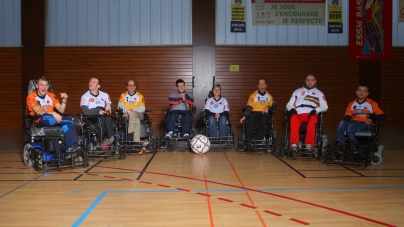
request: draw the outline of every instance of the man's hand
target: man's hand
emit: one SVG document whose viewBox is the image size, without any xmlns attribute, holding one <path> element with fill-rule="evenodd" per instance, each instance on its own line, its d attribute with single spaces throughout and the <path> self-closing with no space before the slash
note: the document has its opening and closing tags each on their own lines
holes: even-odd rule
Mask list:
<svg viewBox="0 0 404 227">
<path fill-rule="evenodd" d="M 69 96 L 65 93 L 60 93 L 60 95 L 62 99 L 62 101 L 66 102 L 68 97 Z"/>
<path fill-rule="evenodd" d="M 289 110 L 289 115 L 297 114 L 297 112 L 295 108 L 293 108 Z"/>
<path fill-rule="evenodd" d="M 245 116 L 243 116 L 240 120 L 241 125 L 245 119 Z"/>
<path fill-rule="evenodd" d="M 265 107 L 262 113 L 268 113 L 269 111 L 269 107 L 267 107 L 269 106 Z"/>
<path fill-rule="evenodd" d="M 54 112 L 50 112 L 51 115 L 52 113 L 52 115 L 55 119 L 57 123 L 61 122 L 62 120 L 61 114 L 60 116 L 58 113 Z"/>
<path fill-rule="evenodd" d="M 218 113 L 216 113 L 215 116 L 216 119 L 220 118 L 220 114 Z"/>
<path fill-rule="evenodd" d="M 311 113 L 310 111 L 309 116 L 315 115 L 317 113 L 316 110 L 311 110 Z"/>
<path fill-rule="evenodd" d="M 186 100 L 185 95 L 185 93 L 181 93 L 180 96 L 183 100 L 184 102 Z"/>
</svg>

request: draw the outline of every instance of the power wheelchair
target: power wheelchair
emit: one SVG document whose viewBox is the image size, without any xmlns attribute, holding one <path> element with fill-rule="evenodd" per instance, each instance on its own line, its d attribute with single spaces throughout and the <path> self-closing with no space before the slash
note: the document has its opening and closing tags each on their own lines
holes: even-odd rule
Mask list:
<svg viewBox="0 0 404 227">
<path fill-rule="evenodd" d="M 324 153 L 323 162 L 325 164 L 332 164 L 349 165 L 365 167 L 365 168 L 370 164 L 376 166 L 381 164 L 383 160 L 384 156 L 384 146 L 379 144 L 380 135 L 381 129 L 381 122 L 378 120 L 376 120 L 375 124 L 373 124 L 370 131 L 359 131 L 354 134 L 356 138 L 358 143 L 357 149 L 353 150 L 349 148 L 349 143 L 345 143 L 340 146 L 334 146 L 332 147 L 328 146 Z M 343 136 L 347 136 L 346 131 Z"/>
<path fill-rule="evenodd" d="M 219 122 L 216 122 L 216 137 L 212 137 L 210 134 L 210 126 L 209 122 L 208 117 L 204 111 L 200 112 L 204 123 L 204 127 L 202 129 L 201 134 L 207 137 L 210 141 L 211 148 L 215 146 L 219 147 L 232 148 L 234 145 L 234 133 L 232 127 L 232 122 L 230 119 L 231 113 L 229 113 L 229 117 L 226 121 L 226 136 L 223 138 L 219 138 Z M 213 93 L 211 90 L 208 95 L 208 98 L 209 98 L 213 97 Z M 205 104 L 207 100 L 207 99 L 205 99 Z"/>
<path fill-rule="evenodd" d="M 118 125 L 118 121 L 119 117 L 114 114 L 110 115 L 106 114 L 102 115 L 90 115 L 78 114 L 82 123 L 80 126 L 80 138 L 81 142 L 87 151 L 88 159 L 102 158 L 105 160 L 113 159 L 117 159 L 121 160 L 126 158 L 126 156 L 123 152 L 122 145 L 119 140 Z M 102 138 L 98 138 L 96 124 L 100 117 L 109 117 L 113 119 L 113 123 L 114 135 L 113 133 L 114 140 L 111 144 L 105 147 L 102 146 Z M 103 135 L 100 136 L 103 137 Z"/>
<path fill-rule="evenodd" d="M 26 108 L 25 121 L 24 147 L 23 150 L 23 161 L 25 166 L 29 167 L 33 166 L 38 171 L 58 170 L 62 168 L 87 167 L 86 152 L 84 149 L 80 149 L 76 152 L 70 153 L 66 151 L 64 140 L 64 133 L 61 126 L 41 127 L 40 128 L 36 126 L 36 122 L 41 116 L 31 116 Z M 28 87 L 28 95 L 36 90 L 36 86 L 37 80 L 30 80 Z M 72 122 L 79 126 L 80 122 L 76 119 L 72 118 Z M 49 80 L 49 86 L 48 91 L 53 92 L 52 87 Z M 83 146 L 82 145 L 79 140 L 79 146 Z"/>
<path fill-rule="evenodd" d="M 305 141 L 307 126 L 307 122 L 302 123 L 299 129 L 299 142 L 296 148 L 290 148 L 290 121 L 291 115 L 287 109 L 283 111 L 286 121 L 285 138 L 281 140 L 280 147 L 280 152 L 281 156 L 285 158 L 304 159 L 314 159 L 316 160 L 321 158 L 324 151 L 328 145 L 327 136 L 323 133 L 322 128 L 323 115 L 325 112 L 318 113 L 318 120 L 315 126 L 315 144 L 306 144 Z"/>
<path fill-rule="evenodd" d="M 277 138 L 277 134 L 274 128 L 274 118 L 276 110 L 277 105 L 274 101 L 269 111 L 270 117 L 267 126 L 264 140 L 246 139 L 246 128 L 247 120 L 243 121 L 242 128 L 242 136 L 238 138 L 238 152 L 241 153 L 274 153 L 276 150 Z M 256 133 L 257 127 L 255 127 L 254 135 Z"/>
<path fill-rule="evenodd" d="M 175 128 L 173 132 L 173 137 L 172 139 L 168 139 L 164 136 L 168 133 L 167 124 L 167 123 L 171 108 L 171 104 L 168 109 L 163 109 L 163 110 L 165 117 L 165 126 L 164 133 L 160 139 L 160 148 L 163 149 L 168 149 L 171 143 L 175 148 L 177 146 L 179 142 L 185 142 L 185 145 L 186 149 L 190 149 L 190 142 L 192 138 L 195 134 L 195 132 L 193 128 L 194 122 L 194 116 L 196 113 L 196 106 L 192 105 L 189 110 L 191 114 L 190 132 L 189 137 L 183 137 L 183 135 L 181 135 L 181 125 L 182 115 L 178 115 L 178 117 L 175 123 Z"/>
<path fill-rule="evenodd" d="M 143 152 L 149 153 L 149 152 L 153 153 L 156 149 L 157 143 L 156 139 L 153 136 L 152 124 L 153 120 L 149 118 L 149 114 L 151 110 L 147 110 L 145 111 L 143 120 L 140 121 L 141 125 L 140 127 L 141 131 L 140 132 L 140 139 L 144 142 L 137 142 L 133 141 L 133 133 L 128 133 L 129 123 L 129 119 L 124 117 L 123 116 L 123 109 L 117 109 L 116 113 L 118 128 L 118 142 L 120 146 L 124 153 L 129 154 L 134 153 L 139 154 L 143 154 Z"/>
</svg>

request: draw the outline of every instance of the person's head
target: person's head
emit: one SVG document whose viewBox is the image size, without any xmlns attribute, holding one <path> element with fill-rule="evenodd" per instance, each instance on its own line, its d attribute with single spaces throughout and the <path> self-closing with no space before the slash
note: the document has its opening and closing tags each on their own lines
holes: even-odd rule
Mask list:
<svg viewBox="0 0 404 227">
<path fill-rule="evenodd" d="M 49 86 L 49 80 L 44 76 L 40 76 L 42 77 L 39 77 L 36 84 L 37 94 L 40 96 L 44 96 L 48 90 Z"/>
<path fill-rule="evenodd" d="M 126 87 L 128 91 L 128 93 L 132 94 L 135 93 L 138 86 L 136 82 L 134 80 L 130 80 L 126 83 Z"/>
<path fill-rule="evenodd" d="M 212 88 L 212 91 L 215 97 L 220 97 L 221 95 L 221 85 L 219 84 L 214 84 Z"/>
<path fill-rule="evenodd" d="M 317 82 L 317 81 L 315 77 L 316 76 L 309 74 L 311 75 L 306 76 L 305 83 L 305 84 L 308 89 L 314 88 Z"/>
<path fill-rule="evenodd" d="M 368 95 L 369 94 L 367 85 L 363 84 L 359 84 L 359 85 L 356 91 L 357 99 L 360 101 L 362 101 L 366 99 Z"/>
<path fill-rule="evenodd" d="M 181 93 L 185 92 L 185 84 L 184 80 L 180 79 L 179 78 L 176 82 L 176 87 L 177 87 L 179 92 Z"/>
<path fill-rule="evenodd" d="M 98 91 L 98 90 L 101 86 L 101 81 L 100 79 L 96 77 L 92 77 L 89 82 L 89 90 L 92 91 Z"/>
<path fill-rule="evenodd" d="M 257 87 L 260 93 L 262 93 L 266 92 L 267 84 L 266 85 L 266 80 L 263 78 L 259 78 L 261 79 L 258 79 L 257 83 Z"/>
</svg>

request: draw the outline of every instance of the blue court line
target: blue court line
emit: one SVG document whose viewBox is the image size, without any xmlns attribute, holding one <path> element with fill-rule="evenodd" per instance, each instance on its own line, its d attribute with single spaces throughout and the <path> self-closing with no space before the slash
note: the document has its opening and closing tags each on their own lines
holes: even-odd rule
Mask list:
<svg viewBox="0 0 404 227">
<path fill-rule="evenodd" d="M 99 203 L 108 193 L 112 194 L 127 193 L 170 193 L 185 192 L 181 190 L 111 190 L 109 191 L 105 191 L 101 193 L 98 197 L 90 206 L 79 218 L 71 227 L 78 227 L 87 217 L 95 208 Z M 339 191 L 348 190 L 366 190 L 389 189 L 404 189 L 404 186 L 371 186 L 367 187 L 355 187 L 333 188 L 269 188 L 255 189 L 261 191 L 336 191 L 341 190 Z M 193 190 L 196 192 L 220 192 L 224 193 L 237 192 L 247 192 L 251 190 L 239 189 L 234 189 L 232 190 Z M 70 192 L 77 192 L 82 190 L 73 190 Z"/>
<path fill-rule="evenodd" d="M 117 193 L 158 193 L 177 192 L 184 192 L 181 190 L 114 190 L 112 191 L 105 191 L 101 193 L 98 197 L 90 206 L 79 218 L 72 226 L 73 227 L 78 227 L 87 217 L 95 208 L 108 193 L 112 193 L 110 194 Z"/>
</svg>

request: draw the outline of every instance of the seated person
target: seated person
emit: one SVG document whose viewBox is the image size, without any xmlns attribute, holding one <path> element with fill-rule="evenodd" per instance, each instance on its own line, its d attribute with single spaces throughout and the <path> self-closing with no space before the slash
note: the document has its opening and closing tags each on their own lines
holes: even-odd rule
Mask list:
<svg viewBox="0 0 404 227">
<path fill-rule="evenodd" d="M 63 116 L 59 115 L 65 111 L 68 95 L 65 93 L 59 93 L 62 99 L 62 103 L 60 103 L 55 94 L 48 91 L 49 85 L 49 81 L 46 77 L 42 76 L 37 80 L 36 90 L 27 96 L 26 101 L 28 108 L 28 110 L 31 116 L 40 115 L 41 118 L 36 121 L 37 127 L 43 127 L 56 125 L 57 126 L 61 126 L 64 132 L 66 152 L 77 152 L 83 150 L 78 145 L 77 133 L 76 132 L 75 125 L 72 120 L 72 117 Z M 56 124 L 52 124 L 47 120 L 42 120 L 42 117 L 47 115 L 54 118 Z M 57 110 L 58 112 L 54 111 Z"/>
<path fill-rule="evenodd" d="M 182 115 L 181 126 L 181 135 L 186 138 L 189 137 L 191 126 L 191 122 L 192 118 L 190 110 L 191 106 L 194 102 L 193 95 L 189 92 L 185 91 L 185 82 L 181 79 L 176 80 L 176 86 L 178 90 L 172 92 L 168 98 L 168 102 L 171 106 L 170 112 L 167 121 L 167 128 L 168 132 L 166 135 L 166 139 L 173 139 L 173 133 L 175 129 L 175 123 L 178 119 L 178 115 Z"/>
<path fill-rule="evenodd" d="M 206 115 L 208 120 L 210 137 L 217 137 L 216 125 L 217 121 L 219 125 L 219 138 L 226 138 L 226 122 L 229 117 L 229 106 L 227 100 L 221 96 L 221 87 L 219 84 L 215 84 L 212 89 L 214 96 L 208 99 L 205 104 L 204 111 Z"/>
<path fill-rule="evenodd" d="M 121 94 L 119 99 L 118 108 L 123 110 L 123 117 L 129 118 L 128 135 L 128 139 L 136 142 L 140 142 L 141 126 L 141 122 L 144 118 L 143 112 L 145 111 L 145 105 L 144 98 L 142 94 L 136 91 L 137 87 L 138 87 L 137 83 L 133 80 L 129 80 L 126 84 L 127 91 Z"/>
<path fill-rule="evenodd" d="M 114 122 L 112 118 L 109 114 L 111 114 L 111 103 L 110 98 L 108 94 L 99 90 L 101 86 L 101 82 L 99 78 L 94 77 L 89 80 L 89 89 L 81 98 L 81 104 L 82 111 L 84 115 L 97 115 L 97 117 L 91 119 L 96 126 L 97 133 L 97 140 L 102 141 L 102 150 L 106 150 L 114 141 Z"/>
<path fill-rule="evenodd" d="M 246 131 L 246 139 L 250 140 L 253 139 L 261 140 L 265 139 L 265 135 L 269 120 L 270 120 L 270 109 L 274 101 L 273 97 L 266 91 L 267 86 L 265 78 L 259 78 L 257 86 L 258 90 L 252 93 L 249 98 L 243 114 L 243 116 L 240 120 L 240 123 L 243 123 L 244 120 L 247 120 Z M 258 128 L 254 138 L 254 129 L 257 124 Z"/>
<path fill-rule="evenodd" d="M 315 144 L 315 140 L 316 130 L 315 126 L 318 120 L 318 113 L 327 111 L 328 107 L 324 94 L 317 88 L 317 81 L 313 75 L 307 75 L 303 87 L 298 89 L 294 91 L 289 101 L 286 106 L 287 109 L 291 115 L 290 120 L 290 142 L 291 148 L 296 149 L 299 142 L 299 131 L 300 127 L 303 122 L 307 122 L 306 135 L 305 141 L 306 149 L 310 149 Z"/>
<path fill-rule="evenodd" d="M 361 131 L 367 131 L 371 130 L 372 123 L 376 120 L 384 120 L 385 116 L 382 110 L 381 110 L 376 102 L 368 98 L 367 97 L 369 93 L 367 85 L 360 84 L 356 91 L 357 98 L 348 104 L 343 120 L 340 121 L 337 132 L 335 146 L 334 144 L 333 149 L 339 149 L 343 147 L 344 137 L 344 132 L 347 131 L 348 138 L 350 145 L 350 150 L 357 150 L 357 141 L 355 135 L 356 132 Z"/>
</svg>

